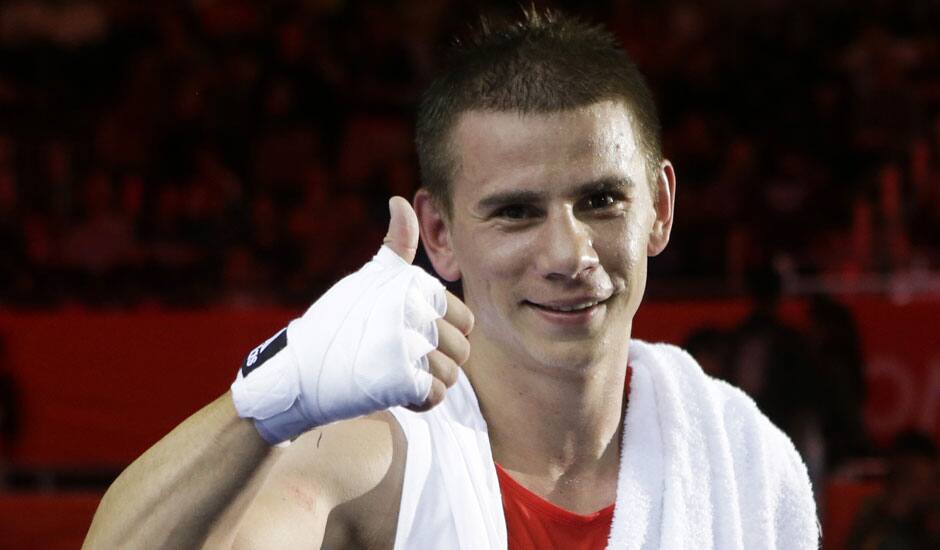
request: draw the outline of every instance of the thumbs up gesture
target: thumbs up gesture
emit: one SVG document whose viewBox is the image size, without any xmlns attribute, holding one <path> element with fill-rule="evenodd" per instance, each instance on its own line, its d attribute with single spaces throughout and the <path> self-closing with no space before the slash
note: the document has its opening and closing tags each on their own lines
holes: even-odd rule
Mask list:
<svg viewBox="0 0 940 550">
<path fill-rule="evenodd" d="M 417 250 L 419 233 L 417 216 L 407 200 L 394 196 L 389 203 L 391 218 L 384 244 L 375 257 L 358 271 L 339 281 L 309 308 L 305 314 L 249 353 L 232 386 L 232 397 L 240 417 L 253 418 L 260 434 L 271 443 L 283 442 L 319 425 L 401 405 L 421 412 L 443 401 L 447 388 L 456 382 L 460 366 L 469 357 L 469 343 L 466 337 L 473 325 L 473 316 L 467 307 L 436 280 L 412 263 Z"/>
<path fill-rule="evenodd" d="M 443 318 L 436 321 L 439 337 L 437 348 L 429 352 L 428 357 L 432 382 L 429 394 L 423 403 L 407 405 L 412 410 L 427 410 L 441 402 L 444 398 L 447 389 L 457 381 L 459 367 L 469 358 L 470 348 L 467 336 L 473 328 L 473 315 L 464 303 L 453 294 L 446 290 L 446 313 Z M 395 196 L 389 201 L 390 219 L 388 231 L 383 243 L 408 264 L 413 263 L 417 251 L 419 236 L 419 226 L 417 217 L 413 208 L 403 197 Z"/>
</svg>

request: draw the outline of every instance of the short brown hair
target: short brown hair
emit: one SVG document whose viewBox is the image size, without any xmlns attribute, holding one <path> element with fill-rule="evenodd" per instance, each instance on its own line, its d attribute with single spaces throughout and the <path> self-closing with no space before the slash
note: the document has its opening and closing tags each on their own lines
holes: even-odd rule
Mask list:
<svg viewBox="0 0 940 550">
<path fill-rule="evenodd" d="M 573 109 L 609 99 L 622 100 L 630 110 L 646 160 L 650 184 L 654 186 L 662 158 L 659 120 L 651 92 L 643 76 L 612 34 L 600 27 L 551 10 L 541 11 L 529 7 L 518 21 L 492 24 L 483 19 L 469 40 L 457 42 L 448 63 L 422 96 L 417 115 L 416 142 L 423 186 L 448 217 L 452 214 L 451 181 L 456 174 L 457 164 L 451 141 L 453 130 L 461 114 L 473 110 L 503 111 L 524 113 L 549 113 Z"/>
</svg>

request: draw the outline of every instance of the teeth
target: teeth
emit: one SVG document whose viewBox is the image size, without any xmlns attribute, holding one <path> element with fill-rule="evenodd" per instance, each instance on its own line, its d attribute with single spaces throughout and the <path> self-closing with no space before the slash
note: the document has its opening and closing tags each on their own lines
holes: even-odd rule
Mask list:
<svg viewBox="0 0 940 550">
<path fill-rule="evenodd" d="M 546 306 L 550 309 L 563 312 L 568 312 L 580 310 L 585 309 L 592 307 L 598 303 L 597 301 L 593 301 L 571 306 L 562 306 L 556 307 Z"/>
</svg>

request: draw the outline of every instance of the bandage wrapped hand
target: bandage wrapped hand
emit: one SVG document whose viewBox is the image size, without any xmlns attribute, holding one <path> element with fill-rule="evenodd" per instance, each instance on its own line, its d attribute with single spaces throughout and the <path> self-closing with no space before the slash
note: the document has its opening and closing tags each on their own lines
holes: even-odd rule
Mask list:
<svg viewBox="0 0 940 550">
<path fill-rule="evenodd" d="M 456 380 L 458 369 L 470 353 L 466 336 L 472 325 L 472 316 L 464 304 L 421 268 L 411 265 L 417 245 L 417 218 L 406 200 L 395 197 L 390 203 L 392 218 L 386 243 L 370 262 L 332 287 L 301 316 L 250 353 L 230 389 L 239 416 L 252 419 L 263 438 L 273 444 L 289 440 L 316 426 L 401 405 L 420 410 L 434 406 Z"/>
</svg>

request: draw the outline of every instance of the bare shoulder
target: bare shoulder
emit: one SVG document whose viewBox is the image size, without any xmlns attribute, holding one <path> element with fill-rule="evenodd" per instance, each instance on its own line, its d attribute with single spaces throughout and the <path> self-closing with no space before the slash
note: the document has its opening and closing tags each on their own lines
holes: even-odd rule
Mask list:
<svg viewBox="0 0 940 550">
<path fill-rule="evenodd" d="M 261 490 L 238 525 L 234 548 L 366 548 L 391 549 L 393 545 L 404 473 L 406 440 L 400 426 L 389 412 L 382 412 L 332 424 L 307 432 L 286 448 L 278 451 L 281 455 Z"/>
</svg>

